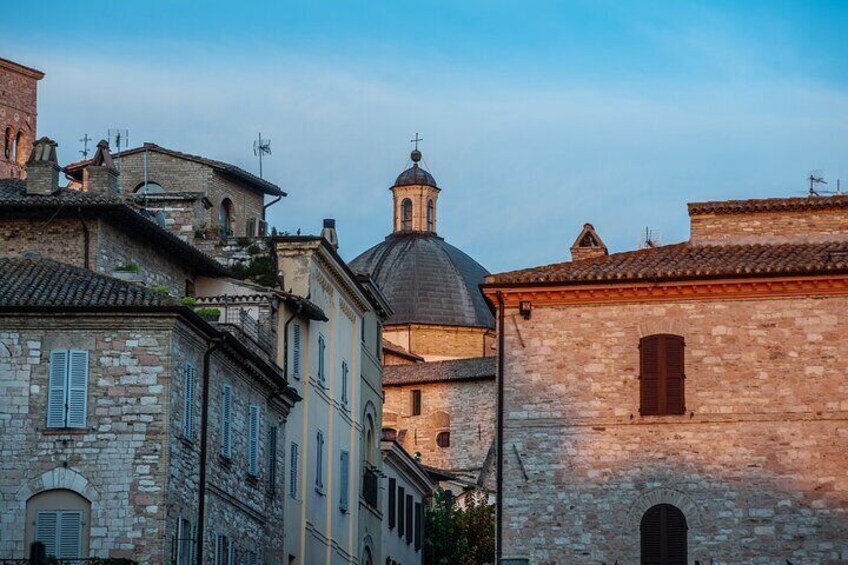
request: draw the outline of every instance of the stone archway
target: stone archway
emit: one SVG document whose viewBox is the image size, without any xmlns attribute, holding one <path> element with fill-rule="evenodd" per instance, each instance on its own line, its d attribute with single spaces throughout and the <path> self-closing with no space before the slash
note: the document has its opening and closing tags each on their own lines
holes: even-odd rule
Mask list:
<svg viewBox="0 0 848 565">
<path fill-rule="evenodd" d="M 662 504 L 672 505 L 680 510 L 685 516 L 690 529 L 702 526 L 702 513 L 700 508 L 691 497 L 681 491 L 669 488 L 661 487 L 644 493 L 631 504 L 627 512 L 627 526 L 630 531 L 638 531 L 644 514 L 652 507 Z"/>
</svg>

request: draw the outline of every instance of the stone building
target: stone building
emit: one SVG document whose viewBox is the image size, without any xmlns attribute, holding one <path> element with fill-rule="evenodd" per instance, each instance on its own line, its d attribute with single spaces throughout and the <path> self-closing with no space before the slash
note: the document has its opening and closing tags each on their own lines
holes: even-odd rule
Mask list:
<svg viewBox="0 0 848 565">
<path fill-rule="evenodd" d="M 479 361 L 483 357 L 495 355 L 494 319 L 479 289 L 487 272 L 481 265 L 438 235 L 438 199 L 441 191 L 432 175 L 420 166 L 421 154 L 417 149 L 411 153 L 412 164 L 398 176 L 390 189 L 393 195 L 392 232 L 384 241 L 362 253 L 350 263 L 353 270 L 370 275 L 385 293 L 395 313 L 384 324 L 385 405 L 382 423 L 410 453 L 421 455 L 423 463 L 460 474 L 468 487 L 477 485 L 494 437 L 494 398 L 493 362 Z"/>
<path fill-rule="evenodd" d="M 843 563 L 848 561 L 848 426 L 848 356 L 848 196 L 690 203 L 691 235 L 687 242 L 610 255 L 589 225 L 575 243 L 574 261 L 489 276 L 483 290 L 498 310 L 502 393 L 499 408 L 501 419 L 499 553 L 505 563 L 716 563 Z"/>
<path fill-rule="evenodd" d="M 6 59 L 0 58 L 0 136 L 0 178 L 24 178 L 26 173 L 25 166 L 33 142 L 36 138 L 37 112 L 37 83 L 44 77 L 44 73 Z"/>
<path fill-rule="evenodd" d="M 423 565 L 423 543 L 425 538 L 424 521 L 425 508 L 436 487 L 425 468 L 418 462 L 394 439 L 384 437 L 380 443 L 386 484 L 386 494 L 383 498 L 381 509 L 383 518 L 382 531 L 384 562 L 388 565 Z"/>
<path fill-rule="evenodd" d="M 125 204 L 114 188 L 116 176 L 104 147 L 95 159 L 88 193 L 59 188 L 54 143 L 44 138 L 37 143 L 28 162 L 27 180 L 0 180 L 0 392 L 9 406 L 0 420 L 0 449 L 3 453 L 0 489 L 0 557 L 24 557 L 31 541 L 43 541 L 49 553 L 62 557 L 126 557 L 142 563 L 240 563 L 279 562 L 284 550 L 284 454 L 286 417 L 298 398 L 271 355 L 225 324 L 210 322 L 176 300 L 202 278 L 226 274 L 219 264 Z"/>
<path fill-rule="evenodd" d="M 310 315 L 309 310 L 291 306 L 287 307 L 279 334 L 285 338 L 283 366 L 289 381 L 302 399 L 292 412 L 287 449 L 291 463 L 286 505 L 287 555 L 289 563 L 301 565 L 348 563 L 375 565 L 382 562 L 380 509 L 382 501 L 380 443 L 382 405 L 380 356 L 379 347 L 382 321 L 392 313 L 387 302 L 374 283 L 354 274 L 337 253 L 338 241 L 332 221 L 326 221 L 322 236 L 282 236 L 272 239 L 281 286 L 290 294 L 306 297 L 322 315 Z"/>
</svg>

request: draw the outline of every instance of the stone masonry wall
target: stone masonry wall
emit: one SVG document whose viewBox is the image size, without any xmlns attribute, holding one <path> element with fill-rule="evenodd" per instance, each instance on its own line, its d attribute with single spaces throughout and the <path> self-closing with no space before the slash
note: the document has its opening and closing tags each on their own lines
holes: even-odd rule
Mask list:
<svg viewBox="0 0 848 565">
<path fill-rule="evenodd" d="M 25 163 L 29 156 L 36 134 L 37 110 L 37 79 L 21 73 L 0 64 L 0 178 L 25 178 Z M 21 137 L 17 148 L 13 141 L 18 139 L 19 133 Z"/>
<path fill-rule="evenodd" d="M 729 243 L 736 244 L 757 242 L 762 243 L 786 241 L 831 241 L 848 237 L 846 230 L 848 223 L 848 208 L 816 210 L 814 214 L 807 211 L 764 212 L 731 214 L 698 214 L 690 217 L 690 242 L 695 243 Z"/>
<path fill-rule="evenodd" d="M 669 503 L 681 508 L 688 522 L 689 562 L 721 564 L 762 563 L 828 564 L 848 561 L 848 342 L 844 337 L 848 331 L 848 298 L 653 303 L 638 305 L 534 307 L 531 320 L 524 320 L 513 310 L 508 310 L 505 337 L 504 558 L 529 558 L 532 564 L 638 563 L 640 548 L 639 523 L 644 512 L 654 504 Z M 653 333 L 671 333 L 685 337 L 686 415 L 643 418 L 639 415 L 639 338 Z"/>
<path fill-rule="evenodd" d="M 24 252 L 31 251 L 39 253 L 43 256 L 64 262 L 84 269 L 84 238 L 83 227 L 80 221 L 59 219 L 48 222 L 43 219 L 4 219 L 0 225 L 0 256 L 13 258 L 22 256 Z M 92 232 L 92 240 L 94 240 L 97 226 L 95 222 L 89 222 L 89 228 Z M 90 263 L 94 264 L 93 252 Z"/>
<path fill-rule="evenodd" d="M 442 469 L 477 471 L 482 467 L 494 436 L 496 395 L 495 380 L 479 380 L 475 381 L 396 386 L 384 386 L 383 426 L 397 430 L 399 443 L 411 454 L 420 453 L 424 464 Z M 420 416 L 412 416 L 412 391 L 416 389 L 422 390 L 422 412 Z M 451 447 L 441 448 L 436 443 L 436 435 L 442 431 L 451 431 Z"/>
<path fill-rule="evenodd" d="M 494 355 L 495 351 L 491 346 L 496 343 L 494 332 L 483 328 L 475 328 L 452 326 L 414 325 L 390 326 L 384 328 L 383 337 L 389 341 L 398 345 L 411 352 L 424 357 L 427 361 L 478 357 Z"/>
</svg>

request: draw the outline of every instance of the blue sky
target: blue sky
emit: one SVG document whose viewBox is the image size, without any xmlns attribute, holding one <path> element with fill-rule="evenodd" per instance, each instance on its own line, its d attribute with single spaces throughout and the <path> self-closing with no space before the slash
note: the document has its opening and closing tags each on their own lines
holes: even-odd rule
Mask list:
<svg viewBox="0 0 848 565">
<path fill-rule="evenodd" d="M 687 201 L 799 195 L 811 170 L 822 170 L 828 181 L 848 180 L 848 2 L 713 1 L 709 2 L 544 1 L 378 2 L 173 2 L 150 0 L 97 7 L 89 2 L 36 3 L 4 10 L 0 55 L 46 71 L 40 86 L 39 133 L 57 139 L 62 162 L 76 161 L 83 132 L 100 139 L 109 127 L 128 127 L 133 145 L 148 141 L 258 169 L 251 147 L 258 130 L 273 140 L 273 156 L 266 162 L 265 177 L 285 187 L 290 196 L 272 209 L 271 221 L 283 230 L 317 232 L 323 217 L 337 218 L 342 255 L 350 259 L 388 234 L 391 224 L 389 184 L 406 165 L 414 132 L 422 132 L 425 161 L 441 186 L 439 233 L 494 271 L 563 261 L 584 222 L 592 222 L 613 252 L 633 249 L 646 225 L 659 232 L 665 244 L 688 238 Z"/>
</svg>

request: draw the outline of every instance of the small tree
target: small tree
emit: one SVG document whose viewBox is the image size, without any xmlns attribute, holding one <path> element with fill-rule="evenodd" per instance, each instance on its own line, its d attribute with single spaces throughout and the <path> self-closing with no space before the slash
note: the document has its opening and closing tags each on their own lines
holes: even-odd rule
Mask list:
<svg viewBox="0 0 848 565">
<path fill-rule="evenodd" d="M 447 496 L 443 489 L 438 489 L 434 497 L 435 504 L 426 510 L 425 519 L 424 561 L 426 565 L 486 565 L 494 562 L 494 506 L 487 504 L 484 494 L 468 493 L 465 508 L 460 508 L 453 497 Z"/>
</svg>

